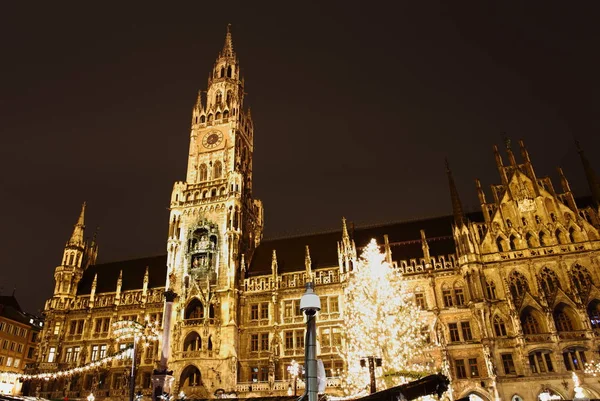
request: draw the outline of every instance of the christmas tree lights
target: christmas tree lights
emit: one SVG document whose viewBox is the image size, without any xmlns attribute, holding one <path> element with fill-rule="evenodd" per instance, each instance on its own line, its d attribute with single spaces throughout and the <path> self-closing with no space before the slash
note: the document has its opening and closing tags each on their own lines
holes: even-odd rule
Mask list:
<svg viewBox="0 0 600 401">
<path fill-rule="evenodd" d="M 369 363 L 382 366 L 374 368 L 377 390 L 382 390 L 422 376 L 430 371 L 429 364 L 422 364 L 426 340 L 422 330 L 423 325 L 420 319 L 420 310 L 414 302 L 414 295 L 409 293 L 400 272 L 387 263 L 374 238 L 364 250 L 355 269 L 351 272 L 344 292 L 345 302 L 345 359 L 347 367 L 344 378 L 344 388 L 347 395 L 363 394 L 370 383 L 370 374 L 367 361 L 371 359 Z"/>
</svg>

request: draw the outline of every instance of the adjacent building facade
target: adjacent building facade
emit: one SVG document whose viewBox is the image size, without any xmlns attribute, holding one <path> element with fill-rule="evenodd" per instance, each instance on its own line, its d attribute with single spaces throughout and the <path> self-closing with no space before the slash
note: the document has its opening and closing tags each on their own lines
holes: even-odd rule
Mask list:
<svg viewBox="0 0 600 401">
<path fill-rule="evenodd" d="M 14 373 L 23 373 L 27 364 L 32 363 L 36 361 L 36 347 L 39 341 L 39 334 L 42 328 L 42 321 L 37 317 L 23 312 L 19 304 L 14 295 L 10 296 L 0 296 L 0 394 L 16 395 L 20 393 L 22 384 L 14 375 Z"/>
<path fill-rule="evenodd" d="M 561 190 L 557 192 L 549 178 L 538 178 L 524 144 L 520 143 L 520 161 L 506 146 L 507 164 L 495 148 L 500 183 L 491 187 L 492 200 L 488 201 L 479 181 L 477 185 L 482 212 L 464 214 L 449 167 L 447 171 L 453 215 L 371 227 L 356 227 L 343 220 L 339 231 L 263 241 L 263 208 L 252 192 L 252 170 L 254 127 L 249 109 L 244 106 L 244 84 L 229 30 L 224 45 L 211 71 L 206 95 L 200 94 L 193 108 L 186 179 L 175 183 L 170 200 L 167 255 L 97 265 L 97 244 L 84 239 L 85 204 L 55 275 L 55 295 L 45 305 L 46 321 L 35 370 L 50 373 L 95 361 L 122 348 L 113 338 L 111 324 L 118 320 L 163 321 L 164 290 L 173 290 L 177 295 L 170 326 L 169 368 L 174 371 L 176 390 L 190 397 L 206 398 L 229 393 L 246 396 L 288 393 L 292 382 L 287 368 L 294 360 L 302 362 L 304 350 L 304 320 L 298 305 L 306 280 L 314 281 L 323 306 L 318 316 L 318 350 L 328 376 L 328 392 L 339 393 L 339 376 L 344 372 L 344 283 L 351 275 L 362 247 L 375 237 L 390 262 L 403 273 L 423 312 L 423 323 L 437 367 L 451 376 L 454 399 L 469 395 L 486 400 L 537 400 L 541 392 L 569 399 L 573 397 L 572 371 L 578 373 L 589 396 L 600 397 L 599 382 L 583 376 L 583 363 L 598 358 L 600 327 L 600 219 L 599 214 L 600 188 L 582 151 L 581 155 L 593 197 L 577 202 L 561 170 Z M 47 397 L 80 397 L 92 391 L 96 397 L 118 397 L 125 394 L 127 361 L 117 361 L 96 371 L 35 383 L 35 392 Z M 150 394 L 150 376 L 158 355 L 158 343 L 142 352 L 136 387 L 145 394 Z"/>
</svg>

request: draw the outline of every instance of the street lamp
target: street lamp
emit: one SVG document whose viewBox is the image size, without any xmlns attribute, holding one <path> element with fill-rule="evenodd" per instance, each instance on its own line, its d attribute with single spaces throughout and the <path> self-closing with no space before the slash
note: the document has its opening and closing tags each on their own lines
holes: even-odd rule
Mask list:
<svg viewBox="0 0 600 401">
<path fill-rule="evenodd" d="M 306 392 L 308 395 L 308 401 L 317 401 L 318 397 L 318 365 L 316 357 L 316 313 L 321 309 L 321 305 L 319 297 L 314 291 L 314 283 L 310 282 L 306 282 L 306 291 L 302 296 L 300 302 L 300 310 L 305 313 L 307 320 L 307 327 L 305 345 L 305 350 Z"/>
<path fill-rule="evenodd" d="M 293 380 L 293 395 L 296 396 L 297 394 L 297 380 L 299 373 L 300 366 L 297 361 L 293 360 L 292 360 L 290 364 L 287 368 L 288 372 L 292 376 Z"/>
<path fill-rule="evenodd" d="M 143 341 L 144 347 L 148 347 L 150 343 L 159 339 L 160 332 L 159 323 L 158 321 L 151 323 L 148 316 L 146 316 L 144 324 L 130 320 L 121 320 L 113 323 L 113 333 L 117 342 L 129 340 L 133 340 L 131 373 L 130 378 L 130 389 L 129 400 L 134 401 L 135 395 L 136 358 L 137 341 Z"/>
<path fill-rule="evenodd" d="M 360 359 L 360 366 L 364 368 L 368 363 L 370 378 L 370 393 L 372 394 L 376 392 L 375 367 L 382 367 L 382 358 L 371 356 L 367 356 L 367 357 Z"/>
</svg>

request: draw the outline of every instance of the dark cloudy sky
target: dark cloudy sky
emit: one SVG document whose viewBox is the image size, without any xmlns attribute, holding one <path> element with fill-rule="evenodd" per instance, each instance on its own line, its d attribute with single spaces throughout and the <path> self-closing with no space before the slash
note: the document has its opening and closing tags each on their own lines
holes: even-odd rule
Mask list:
<svg viewBox="0 0 600 401">
<path fill-rule="evenodd" d="M 53 288 L 53 272 L 84 200 L 88 201 L 87 234 L 100 225 L 100 261 L 108 261 L 165 253 L 169 201 L 173 181 L 184 179 L 191 113 L 198 89 L 206 89 L 208 73 L 223 42 L 227 22 L 232 24 L 234 44 L 246 79 L 247 102 L 255 120 L 254 192 L 265 204 L 266 238 L 338 228 L 343 215 L 361 225 L 451 213 L 443 160 L 449 157 L 463 201 L 469 210 L 478 207 L 473 180 L 479 176 L 486 186 L 498 182 L 491 145 L 501 143 L 501 134 L 526 140 L 538 174 L 555 176 L 555 166 L 563 166 L 577 195 L 589 193 L 572 139 L 579 137 L 600 173 L 598 23 L 599 7 L 592 2 L 349 2 L 160 2 L 36 2 L 3 3 L 0 19 L 0 160 L 2 192 L 0 199 L 0 286 L 5 295 L 16 287 L 19 300 L 28 311 L 40 309 Z"/>
</svg>

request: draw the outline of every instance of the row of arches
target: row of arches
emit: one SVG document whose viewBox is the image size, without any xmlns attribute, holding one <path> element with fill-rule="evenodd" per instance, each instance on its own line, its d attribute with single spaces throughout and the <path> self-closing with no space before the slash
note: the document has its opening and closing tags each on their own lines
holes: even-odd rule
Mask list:
<svg viewBox="0 0 600 401">
<path fill-rule="evenodd" d="M 200 190 L 193 193 L 188 193 L 186 196 L 186 202 L 199 200 L 219 196 L 224 196 L 226 193 L 226 186 L 222 186 L 218 188 L 216 187 L 209 189 L 203 190 L 201 194 Z"/>
<path fill-rule="evenodd" d="M 514 233 L 507 237 L 500 235 L 496 238 L 496 244 L 499 252 L 513 251 L 527 247 L 528 248 L 533 248 L 549 246 L 557 244 L 564 244 L 581 242 L 585 240 L 585 238 L 581 232 L 573 227 L 570 227 L 568 231 L 558 227 L 553 233 L 547 230 L 542 230 L 537 233 L 529 231 L 525 234 L 525 240 L 524 242 Z"/>
<path fill-rule="evenodd" d="M 571 306 L 561 302 L 556 305 L 552 312 L 552 317 L 555 327 L 558 332 L 567 332 L 585 330 L 586 326 L 577 313 Z M 545 316 L 538 310 L 530 306 L 526 306 L 520 314 L 520 321 L 523 334 L 528 335 L 550 333 Z M 589 321 L 592 328 L 600 328 L 600 300 L 593 300 L 588 305 L 586 309 Z M 496 337 L 506 337 L 508 334 L 507 325 L 504 319 L 497 314 L 492 320 L 493 331 Z"/>
<path fill-rule="evenodd" d="M 585 267 L 578 264 L 575 264 L 568 273 L 568 275 L 573 286 L 580 294 L 589 292 L 591 288 L 594 284 L 590 273 Z M 539 271 L 538 279 L 541 289 L 545 295 L 550 295 L 555 294 L 557 290 L 561 288 L 561 283 L 556 273 L 548 267 L 544 267 Z M 508 281 L 510 293 L 514 299 L 521 299 L 530 289 L 527 278 L 520 272 L 515 270 L 509 276 Z"/>
</svg>

